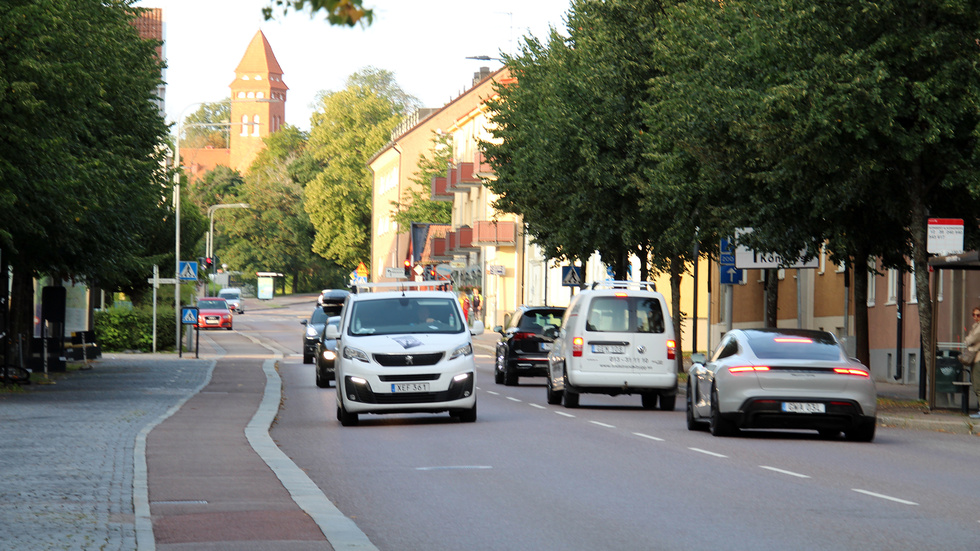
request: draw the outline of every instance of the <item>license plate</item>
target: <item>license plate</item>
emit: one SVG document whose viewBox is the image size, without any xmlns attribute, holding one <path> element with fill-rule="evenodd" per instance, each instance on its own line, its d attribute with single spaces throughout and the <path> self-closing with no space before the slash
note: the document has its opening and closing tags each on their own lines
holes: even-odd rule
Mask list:
<svg viewBox="0 0 980 551">
<path fill-rule="evenodd" d="M 402 393 L 425 392 L 429 392 L 429 383 L 424 382 L 422 383 L 395 383 L 391 384 L 391 393 Z"/>
<path fill-rule="evenodd" d="M 782 402 L 782 411 L 786 412 L 807 414 L 812 413 L 825 413 L 825 404 L 821 403 L 789 402 Z"/>
<path fill-rule="evenodd" d="M 603 344 L 592 344 L 591 347 L 592 352 L 598 354 L 623 354 L 625 351 L 625 346 L 621 345 Z"/>
<path fill-rule="evenodd" d="M 539 342 L 540 350 L 543 351 L 548 351 L 552 350 L 552 343 L 545 342 L 541 342 L 540 344 Z"/>
</svg>

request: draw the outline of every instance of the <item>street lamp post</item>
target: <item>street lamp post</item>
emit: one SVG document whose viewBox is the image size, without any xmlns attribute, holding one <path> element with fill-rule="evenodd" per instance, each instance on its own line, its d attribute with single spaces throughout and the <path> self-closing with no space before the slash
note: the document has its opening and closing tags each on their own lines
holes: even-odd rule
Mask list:
<svg viewBox="0 0 980 551">
<path fill-rule="evenodd" d="M 213 226 L 214 212 L 219 209 L 227 209 L 232 208 L 249 209 L 251 205 L 244 203 L 237 203 L 233 204 L 222 204 L 214 205 L 208 208 L 209 226 L 209 231 L 206 246 L 206 256 L 212 259 L 212 266 L 214 266 L 213 257 Z M 210 279 L 209 281 L 209 290 L 210 288 Z"/>
</svg>

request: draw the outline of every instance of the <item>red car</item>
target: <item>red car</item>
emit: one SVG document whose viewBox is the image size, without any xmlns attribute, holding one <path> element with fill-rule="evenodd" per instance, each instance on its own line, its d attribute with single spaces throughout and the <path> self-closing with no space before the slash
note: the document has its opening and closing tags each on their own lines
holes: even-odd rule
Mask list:
<svg viewBox="0 0 980 551">
<path fill-rule="evenodd" d="M 229 330 L 233 330 L 232 314 L 226 299 L 217 297 L 206 297 L 198 300 L 197 304 L 198 310 L 198 323 L 195 327 L 206 329 L 209 328 L 223 328 Z"/>
</svg>

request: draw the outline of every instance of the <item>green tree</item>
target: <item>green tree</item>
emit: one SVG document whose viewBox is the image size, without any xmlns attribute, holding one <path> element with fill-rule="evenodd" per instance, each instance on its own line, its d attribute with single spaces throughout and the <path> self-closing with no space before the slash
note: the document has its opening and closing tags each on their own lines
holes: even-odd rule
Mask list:
<svg viewBox="0 0 980 551">
<path fill-rule="evenodd" d="M 270 0 L 270 4 L 262 10 L 266 20 L 272 19 L 277 12 L 284 14 L 288 13 L 290 9 L 297 11 L 303 11 L 308 8 L 313 16 L 322 10 L 326 15 L 329 23 L 333 25 L 343 25 L 352 26 L 358 23 L 369 26 L 373 17 L 373 10 L 364 8 L 361 0 Z"/>
<path fill-rule="evenodd" d="M 135 272 L 144 280 L 154 263 L 164 264 L 165 250 L 151 248 L 163 244 L 159 238 L 169 211 L 167 171 L 162 170 L 163 142 L 168 130 L 153 100 L 162 70 L 155 54 L 156 43 L 140 39 L 132 23 L 134 12 L 127 2 L 48 0 L 11 0 L 0 5 L 0 141 L 0 249 L 3 263 L 13 266 L 12 333 L 29 333 L 32 325 L 32 279 L 38 275 L 75 279 L 113 290 L 131 281 Z"/>
<path fill-rule="evenodd" d="M 373 179 L 367 167 L 368 158 L 384 146 L 408 107 L 397 99 L 407 97 L 396 85 L 391 72 L 368 68 L 349 76 L 345 90 L 321 94 L 317 110 L 313 113 L 309 144 L 312 156 L 325 167 L 306 187 L 305 208 L 316 231 L 313 251 L 351 271 L 358 263 L 369 260 Z"/>
<path fill-rule="evenodd" d="M 203 103 L 195 112 L 185 117 L 181 127 L 180 147 L 193 148 L 201 148 L 210 147 L 220 149 L 229 148 L 229 141 L 231 102 L 230 98 L 220 102 Z"/>
<path fill-rule="evenodd" d="M 431 182 L 433 177 L 440 174 L 445 174 L 447 166 L 452 156 L 452 149 L 449 135 L 433 132 L 431 153 L 431 158 L 424 153 L 420 155 L 417 164 L 418 170 L 410 180 L 418 187 L 404 192 L 400 200 L 390 202 L 395 213 L 393 218 L 404 233 L 410 231 L 412 222 L 421 223 L 450 224 L 452 215 L 452 201 L 431 200 Z"/>
</svg>

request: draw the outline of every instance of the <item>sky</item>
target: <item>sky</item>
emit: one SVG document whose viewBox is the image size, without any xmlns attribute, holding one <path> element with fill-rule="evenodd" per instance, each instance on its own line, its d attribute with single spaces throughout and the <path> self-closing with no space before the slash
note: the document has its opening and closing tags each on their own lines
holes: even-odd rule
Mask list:
<svg viewBox="0 0 980 551">
<path fill-rule="evenodd" d="M 283 71 L 283 82 L 287 85 L 286 122 L 307 131 L 318 93 L 343 90 L 348 75 L 369 66 L 392 71 L 402 90 L 420 99 L 424 107 L 442 107 L 471 86 L 474 73 L 484 66 L 496 71 L 502 64 L 498 61 L 469 60 L 467 56 L 499 57 L 500 52 L 515 53 L 523 36 L 547 38 L 550 26 L 564 32 L 564 20 L 571 0 L 499 0 L 492 2 L 469 0 L 364 0 L 364 6 L 375 10 L 374 22 L 369 26 L 341 27 L 328 25 L 322 14 L 312 19 L 309 13 L 292 11 L 265 22 L 261 11 L 271 0 L 139 0 L 136 6 L 163 9 L 165 54 L 168 67 L 165 72 L 167 121 L 172 122 L 195 111 L 201 102 L 215 102 L 228 98 L 235 70 L 255 32 L 263 30 Z"/>
</svg>

